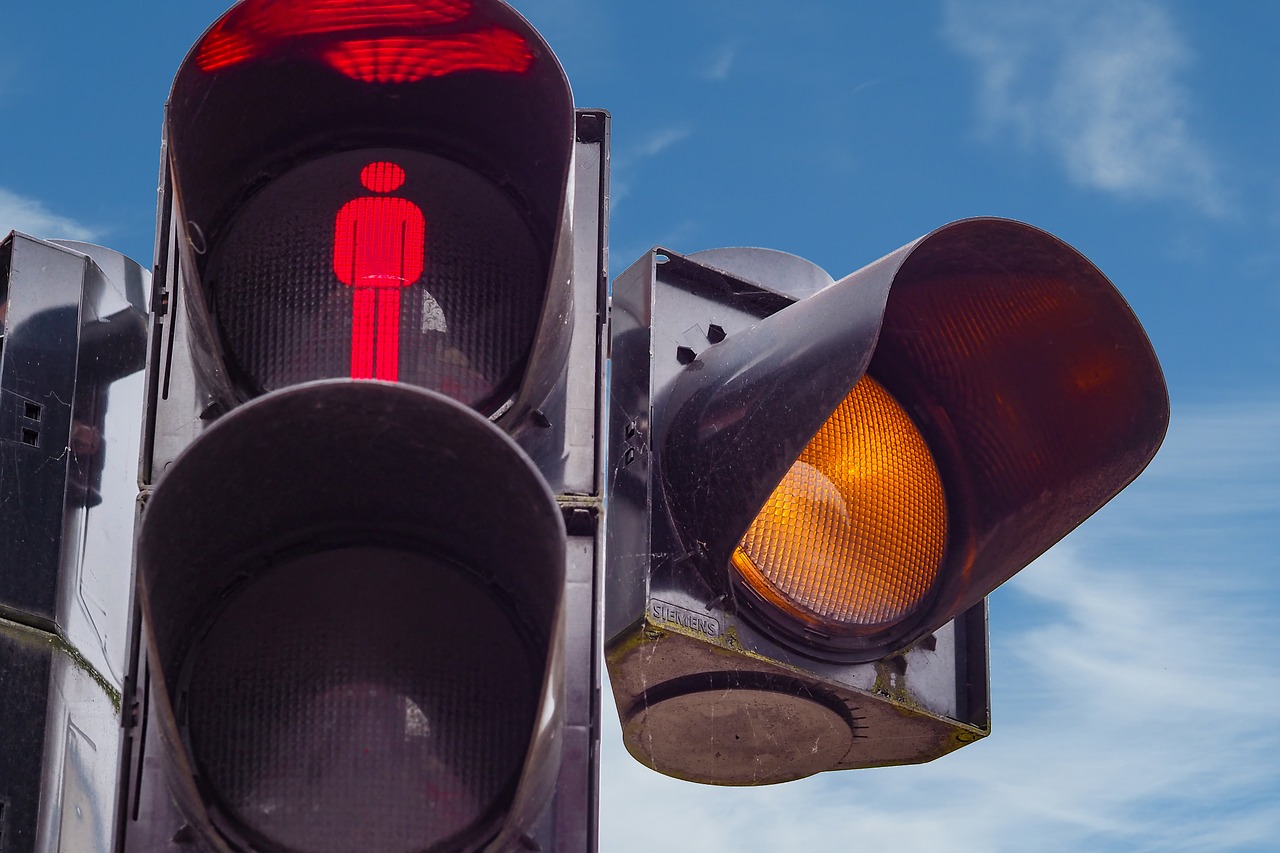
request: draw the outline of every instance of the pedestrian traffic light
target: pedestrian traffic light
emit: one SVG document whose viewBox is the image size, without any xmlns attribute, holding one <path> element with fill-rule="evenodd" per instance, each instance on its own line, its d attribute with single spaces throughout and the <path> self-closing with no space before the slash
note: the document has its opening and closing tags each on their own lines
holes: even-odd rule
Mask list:
<svg viewBox="0 0 1280 853">
<path fill-rule="evenodd" d="M 929 761 L 989 733 L 985 597 L 1132 482 L 1156 453 L 1168 422 L 1168 399 L 1159 365 L 1137 319 L 1111 283 L 1077 251 L 1038 229 L 1004 219 L 953 222 L 837 282 L 801 258 L 755 250 L 722 250 L 685 257 L 657 248 L 617 278 L 613 291 L 606 656 L 628 750 L 641 762 L 672 776 L 722 785 L 780 782 L 827 770 Z"/>
<path fill-rule="evenodd" d="M 214 23 L 183 60 L 166 107 L 149 413 L 136 558 L 142 617 L 124 849 L 151 850 L 176 833 L 216 849 L 265 851 L 567 849 L 594 844 L 596 710 L 595 431 L 600 365 L 607 116 L 575 109 L 564 71 L 537 31 L 498 0 L 243 0 Z"/>
</svg>

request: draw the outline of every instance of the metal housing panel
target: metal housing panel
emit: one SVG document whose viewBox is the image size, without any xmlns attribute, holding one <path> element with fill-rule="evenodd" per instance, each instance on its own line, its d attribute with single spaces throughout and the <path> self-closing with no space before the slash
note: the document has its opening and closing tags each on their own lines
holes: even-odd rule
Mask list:
<svg viewBox="0 0 1280 853">
<path fill-rule="evenodd" d="M 41 241 L 15 233 L 2 250 L 13 262 L 4 266 L 0 295 L 7 303 L 0 367 L 0 408 L 15 433 L 0 436 L 0 549 L 6 570 L 0 574 L 0 646 L 3 701 L 0 705 L 0 730 L 7 732 L 0 748 L 0 801 L 9 801 L 0 825 L 12 849 L 109 851 L 115 835 L 121 699 L 127 667 L 132 599 L 132 538 L 146 343 L 147 271 L 112 250 L 80 243 Z"/>
</svg>

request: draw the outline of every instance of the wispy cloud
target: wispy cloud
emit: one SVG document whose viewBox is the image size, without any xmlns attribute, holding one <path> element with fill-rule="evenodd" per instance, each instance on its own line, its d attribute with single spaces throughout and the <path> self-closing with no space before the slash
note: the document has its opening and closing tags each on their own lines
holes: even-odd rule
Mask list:
<svg viewBox="0 0 1280 853">
<path fill-rule="evenodd" d="M 647 158 L 658 155 L 691 135 L 691 130 L 687 127 L 669 127 L 655 131 L 641 141 L 636 150 L 637 157 Z"/>
<path fill-rule="evenodd" d="M 634 175 L 640 170 L 642 162 L 656 157 L 689 137 L 693 131 L 687 126 L 677 125 L 655 129 L 635 142 L 629 143 L 619 140 L 613 159 L 611 169 L 611 204 L 615 212 L 618 204 L 630 194 Z"/>
<path fill-rule="evenodd" d="M 728 78 L 736 60 L 738 51 L 735 45 L 725 45 L 712 55 L 711 60 L 705 69 L 704 76 L 708 79 L 716 81 L 722 81 Z"/>
<path fill-rule="evenodd" d="M 637 802 L 662 819 L 655 832 L 701 850 L 831 849 L 843 845 L 911 851 L 1245 851 L 1271 849 L 1280 832 L 1280 734 L 1273 721 L 1280 690 L 1280 662 L 1268 646 L 1277 626 L 1280 465 L 1280 403 L 1249 403 L 1177 411 L 1168 441 L 1147 474 L 1103 512 L 997 592 L 992 601 L 993 734 L 990 739 L 923 766 L 829 774 L 770 789 L 707 789 L 658 777 L 623 754 L 616 721 L 606 720 L 603 775 L 602 848 L 629 853 L 650 848 L 654 837 L 628 822 Z M 1238 492 L 1258 500 L 1252 516 L 1218 514 L 1212 502 Z M 1206 566 L 1204 556 L 1213 551 L 1219 560 Z"/>
<path fill-rule="evenodd" d="M 945 36 L 958 52 L 977 63 L 982 113 L 991 134 L 1011 132 L 1025 144 L 1047 148 L 1058 156 L 1071 179 L 1081 185 L 1126 196 L 1185 200 L 1211 216 L 1226 213 L 1226 199 L 1213 159 L 1194 132 L 1191 98 L 1182 80 L 1191 63 L 1191 53 L 1166 8 L 1149 0 L 1048 0 L 1031 4 L 1008 0 L 947 0 Z"/>
<path fill-rule="evenodd" d="M 1160 455 L 1134 491 L 1130 516 L 1140 512 L 1142 522 L 1150 525 L 1171 517 L 1198 519 L 1220 531 L 1224 525 L 1254 524 L 1259 516 L 1280 516 L 1280 403 L 1262 399 L 1228 406 L 1175 407 L 1171 428 Z M 1280 528 L 1272 533 L 1280 541 Z"/>
<path fill-rule="evenodd" d="M 19 230 L 42 239 L 56 239 L 93 240 L 99 237 L 99 231 L 49 211 L 41 202 L 21 196 L 0 188 L 0 236 L 6 235 L 13 230 Z"/>
</svg>

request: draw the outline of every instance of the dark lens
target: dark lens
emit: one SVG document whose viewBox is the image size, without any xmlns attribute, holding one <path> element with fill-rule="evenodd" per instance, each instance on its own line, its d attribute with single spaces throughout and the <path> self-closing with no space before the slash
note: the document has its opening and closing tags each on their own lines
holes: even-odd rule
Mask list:
<svg viewBox="0 0 1280 853">
<path fill-rule="evenodd" d="M 509 805 L 534 726 L 542 664 L 529 650 L 523 631 L 492 588 L 450 565 L 408 552 L 376 548 L 353 548 L 316 553 L 281 564 L 251 582 L 225 606 L 189 656 L 185 699 L 179 710 L 202 783 L 234 832 L 250 839 L 256 849 L 348 853 L 359 850 L 413 851 L 482 838 Z"/>
</svg>

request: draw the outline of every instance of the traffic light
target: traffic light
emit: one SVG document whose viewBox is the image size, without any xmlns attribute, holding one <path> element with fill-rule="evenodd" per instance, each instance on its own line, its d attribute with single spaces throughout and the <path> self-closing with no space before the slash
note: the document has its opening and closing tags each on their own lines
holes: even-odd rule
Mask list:
<svg viewBox="0 0 1280 853">
<path fill-rule="evenodd" d="M 1159 365 L 1142 328 L 1113 285 L 1085 257 L 1049 234 L 1006 219 L 972 219 L 949 224 L 837 282 L 803 259 L 759 250 L 721 250 L 685 257 L 657 248 L 617 278 L 613 292 L 605 655 L 629 752 L 662 773 L 700 782 L 745 785 L 786 781 L 826 770 L 912 763 L 934 759 L 989 733 L 985 596 L 1081 523 L 1137 476 L 1156 452 L 1168 422 L 1168 399 Z"/>
<path fill-rule="evenodd" d="M 220 18 L 192 48 L 175 77 L 166 111 L 151 374 L 136 560 L 142 619 L 129 756 L 124 850 L 154 850 L 176 836 L 215 849 L 266 851 L 573 849 L 594 845 L 597 718 L 596 464 L 608 116 L 574 109 L 566 74 L 537 31 L 497 0 L 243 0 Z"/>
<path fill-rule="evenodd" d="M 137 465 L 147 345 L 147 272 L 136 263 L 111 250 L 76 242 L 42 240 L 15 232 L 0 240 L 0 850 L 71 850 L 107 853 L 114 836 L 122 688 L 128 667 L 132 556 L 130 548 L 137 494 Z"/>
</svg>

